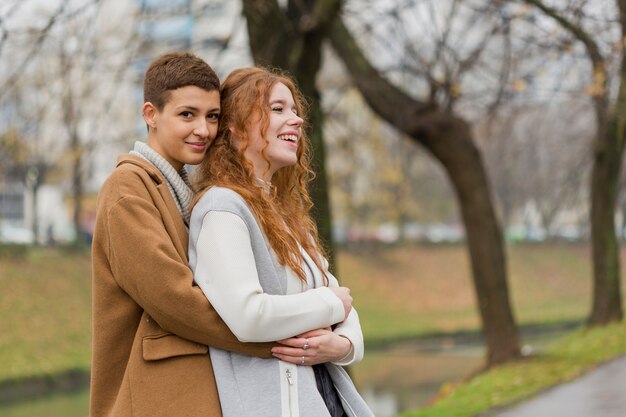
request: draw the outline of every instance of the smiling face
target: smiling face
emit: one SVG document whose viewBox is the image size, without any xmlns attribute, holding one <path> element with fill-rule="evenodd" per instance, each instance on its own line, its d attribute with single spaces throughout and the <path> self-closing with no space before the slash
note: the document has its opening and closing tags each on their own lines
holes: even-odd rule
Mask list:
<svg viewBox="0 0 626 417">
<path fill-rule="evenodd" d="M 267 105 L 268 113 L 268 127 L 263 133 L 260 113 L 255 115 L 256 119 L 249 126 L 246 133 L 250 141 L 243 155 L 252 163 L 256 177 L 269 182 L 275 172 L 281 168 L 293 165 L 298 162 L 297 152 L 302 134 L 303 119 L 297 115 L 297 108 L 291 91 L 285 84 L 278 82 L 271 88 Z"/>
<path fill-rule="evenodd" d="M 179 172 L 185 164 L 195 165 L 201 162 L 211 141 L 216 137 L 220 111 L 220 99 L 219 92 L 215 90 L 208 91 L 196 86 L 186 86 L 171 91 L 168 100 L 160 111 L 150 102 L 145 103 L 142 110 L 144 118 L 149 127 L 148 139 L 147 143 Z"/>
</svg>

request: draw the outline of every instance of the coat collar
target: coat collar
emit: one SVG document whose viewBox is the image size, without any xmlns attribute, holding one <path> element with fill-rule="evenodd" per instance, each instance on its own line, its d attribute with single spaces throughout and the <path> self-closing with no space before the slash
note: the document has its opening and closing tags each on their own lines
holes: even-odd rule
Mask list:
<svg viewBox="0 0 626 417">
<path fill-rule="evenodd" d="M 118 158 L 116 167 L 118 167 L 124 164 L 130 164 L 135 165 L 141 168 L 147 172 L 157 185 L 163 183 L 164 179 L 160 171 L 152 164 L 143 158 L 134 155 L 128 154 L 121 154 Z"/>
</svg>

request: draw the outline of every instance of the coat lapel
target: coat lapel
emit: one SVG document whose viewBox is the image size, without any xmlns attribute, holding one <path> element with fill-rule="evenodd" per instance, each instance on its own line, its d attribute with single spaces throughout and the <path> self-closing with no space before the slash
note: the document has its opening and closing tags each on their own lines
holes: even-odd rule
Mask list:
<svg viewBox="0 0 626 417">
<path fill-rule="evenodd" d="M 157 187 L 157 188 L 165 203 L 168 211 L 172 220 L 172 224 L 173 230 L 168 230 L 177 249 L 183 258 L 188 260 L 188 230 L 179 211 L 166 183 L 163 180 Z M 168 225 L 166 221 L 166 228 Z"/>
<path fill-rule="evenodd" d="M 166 212 L 170 214 L 169 218 L 163 217 L 164 224 L 168 233 L 171 237 L 177 251 L 182 259 L 188 260 L 188 230 L 185 224 L 162 174 L 154 165 L 140 157 L 134 155 L 124 154 L 118 160 L 118 165 L 125 163 L 131 163 L 140 167 L 146 171 L 156 186 L 159 196 L 153 195 L 153 198 L 157 207 L 162 204 L 165 204 L 165 210 L 160 210 L 163 215 Z M 146 188 L 150 191 L 150 186 Z"/>
</svg>

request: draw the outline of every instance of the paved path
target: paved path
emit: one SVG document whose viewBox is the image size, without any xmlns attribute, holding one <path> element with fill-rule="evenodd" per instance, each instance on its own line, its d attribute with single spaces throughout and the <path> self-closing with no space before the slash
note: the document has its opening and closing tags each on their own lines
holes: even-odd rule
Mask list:
<svg viewBox="0 0 626 417">
<path fill-rule="evenodd" d="M 493 417 L 626 417 L 626 357 L 622 357 L 601 366 L 580 378 L 552 389 L 537 397 L 512 408 L 493 415 Z"/>
</svg>

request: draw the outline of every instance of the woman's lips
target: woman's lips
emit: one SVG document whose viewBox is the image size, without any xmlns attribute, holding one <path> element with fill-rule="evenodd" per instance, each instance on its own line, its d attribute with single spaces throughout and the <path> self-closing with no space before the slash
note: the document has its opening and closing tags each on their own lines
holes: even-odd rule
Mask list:
<svg viewBox="0 0 626 417">
<path fill-rule="evenodd" d="M 203 151 L 206 149 L 207 145 L 207 143 L 203 142 L 186 142 L 187 144 L 195 150 L 198 151 Z"/>
</svg>

